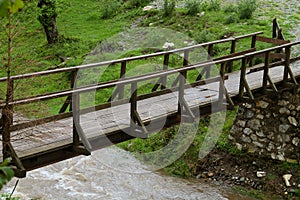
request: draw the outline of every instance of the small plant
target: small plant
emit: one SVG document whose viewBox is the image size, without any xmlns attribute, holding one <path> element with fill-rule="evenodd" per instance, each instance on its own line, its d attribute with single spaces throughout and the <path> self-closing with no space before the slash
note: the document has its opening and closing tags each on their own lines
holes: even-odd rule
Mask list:
<svg viewBox="0 0 300 200">
<path fill-rule="evenodd" d="M 240 19 L 250 19 L 252 17 L 253 13 L 256 9 L 257 8 L 257 4 L 256 0 L 242 0 L 238 1 L 237 7 L 237 11 Z"/>
<path fill-rule="evenodd" d="M 118 0 L 113 0 L 111 1 L 102 1 L 100 9 L 101 13 L 101 19 L 108 19 L 113 17 L 117 14 L 121 7 L 121 2 Z"/>
<path fill-rule="evenodd" d="M 164 0 L 163 15 L 165 17 L 171 16 L 173 13 L 175 9 L 175 0 Z"/>
<path fill-rule="evenodd" d="M 213 35 L 207 30 L 203 30 L 197 34 L 194 39 L 195 39 L 196 42 L 200 44 L 203 43 L 208 42 L 213 40 Z"/>
<path fill-rule="evenodd" d="M 192 15 L 192 16 L 197 14 L 198 12 L 199 14 L 201 4 L 202 2 L 198 0 L 188 0 L 185 5 L 186 9 L 187 9 L 187 13 L 188 15 Z"/>
</svg>

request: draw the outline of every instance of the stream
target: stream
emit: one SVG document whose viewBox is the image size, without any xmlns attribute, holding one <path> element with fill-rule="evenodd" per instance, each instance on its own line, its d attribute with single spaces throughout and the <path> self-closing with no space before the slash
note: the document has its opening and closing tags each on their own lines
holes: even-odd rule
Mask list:
<svg viewBox="0 0 300 200">
<path fill-rule="evenodd" d="M 57 163 L 43 168 L 28 172 L 27 177 L 20 180 L 14 195 L 24 199 L 74 199 L 105 200 L 110 199 L 114 200 L 141 199 L 165 200 L 169 199 L 178 200 L 236 200 L 250 200 L 250 198 L 243 197 L 233 193 L 229 188 L 218 187 L 199 182 L 199 180 L 189 180 L 163 175 L 163 174 L 145 170 L 142 164 L 127 152 L 116 147 L 110 147 L 93 152 L 91 156 L 85 157 L 83 156 Z M 13 179 L 3 191 L 10 194 L 17 179 Z"/>
</svg>

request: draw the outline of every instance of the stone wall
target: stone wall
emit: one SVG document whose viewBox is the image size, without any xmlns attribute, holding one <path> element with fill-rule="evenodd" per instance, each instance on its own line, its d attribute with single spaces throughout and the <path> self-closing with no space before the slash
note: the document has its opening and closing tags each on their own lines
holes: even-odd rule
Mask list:
<svg viewBox="0 0 300 200">
<path fill-rule="evenodd" d="M 253 103 L 245 103 L 239 107 L 236 119 L 231 131 L 229 138 L 236 147 L 241 150 L 245 150 L 250 153 L 265 157 L 270 157 L 277 160 L 292 162 L 300 162 L 300 127 L 299 123 L 300 117 L 300 89 L 296 91 L 286 91 L 277 96 L 270 97 L 266 97 Z"/>
</svg>

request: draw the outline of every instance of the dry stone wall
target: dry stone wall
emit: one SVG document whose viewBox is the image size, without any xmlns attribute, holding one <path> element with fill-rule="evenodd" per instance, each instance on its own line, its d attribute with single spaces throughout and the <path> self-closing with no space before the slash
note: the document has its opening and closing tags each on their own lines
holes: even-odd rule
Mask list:
<svg viewBox="0 0 300 200">
<path fill-rule="evenodd" d="M 300 162 L 300 104 L 300 89 L 298 88 L 297 90 L 287 91 L 275 96 L 266 97 L 253 103 L 245 103 L 240 106 L 233 126 L 229 138 L 236 147 L 241 150 L 245 150 L 249 153 L 256 154 L 263 157 L 271 157 L 272 159 L 291 162 Z"/>
</svg>

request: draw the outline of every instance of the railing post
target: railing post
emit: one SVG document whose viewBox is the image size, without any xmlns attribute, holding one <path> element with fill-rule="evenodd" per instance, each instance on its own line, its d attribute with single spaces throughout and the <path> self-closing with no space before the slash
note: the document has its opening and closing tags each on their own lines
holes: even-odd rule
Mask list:
<svg viewBox="0 0 300 200">
<path fill-rule="evenodd" d="M 265 63 L 263 75 L 263 79 L 262 90 L 265 95 L 267 89 L 268 83 L 269 70 L 270 60 L 270 53 L 271 53 L 269 50 L 267 53 L 266 51 L 265 59 Z"/>
<path fill-rule="evenodd" d="M 232 39 L 231 45 L 231 49 L 230 53 L 232 54 L 235 53 L 236 47 L 236 39 L 234 39 L 233 41 Z M 231 73 L 233 70 L 233 62 L 232 61 L 227 64 L 228 68 L 228 73 Z"/>
<path fill-rule="evenodd" d="M 242 60 L 241 72 L 240 77 L 239 94 L 239 98 L 242 99 L 244 94 L 244 87 L 245 89 L 244 81 L 246 77 L 246 59 L 248 58 L 244 57 Z"/>
<path fill-rule="evenodd" d="M 120 79 L 124 79 L 125 77 L 127 64 L 126 61 L 124 61 L 121 63 L 120 78 Z M 119 85 L 119 99 L 123 99 L 124 97 L 124 85 Z"/>
<path fill-rule="evenodd" d="M 251 48 L 255 48 L 256 46 L 257 35 L 253 35 L 252 38 L 251 44 Z M 253 67 L 254 65 L 254 57 L 252 57 L 254 56 L 250 57 L 249 67 Z"/>
<path fill-rule="evenodd" d="M 277 36 L 277 18 L 274 18 L 273 23 L 272 34 L 272 38 L 276 38 Z"/>
<path fill-rule="evenodd" d="M 290 62 L 291 48 L 292 47 L 288 46 L 285 49 L 285 55 L 286 53 L 285 62 L 284 70 L 283 79 L 283 84 L 285 85 L 287 83 L 289 71 Z"/>
<path fill-rule="evenodd" d="M 164 55 L 163 68 L 164 71 L 168 69 L 169 61 L 170 54 L 168 53 Z M 167 80 L 167 76 L 163 76 L 161 79 L 161 90 L 165 89 L 166 88 Z"/>
<path fill-rule="evenodd" d="M 14 82 L 11 78 L 7 84 L 7 87 L 6 104 L 2 111 L 2 119 L 3 121 L 1 133 L 2 135 L 2 146 L 3 160 L 12 156 L 11 153 L 10 143 L 11 141 L 10 127 L 13 123 L 13 106 L 8 104 L 13 101 L 14 95 Z"/>
<path fill-rule="evenodd" d="M 136 118 L 137 106 L 137 82 L 133 82 L 131 85 L 131 92 L 130 105 L 131 103 L 130 108 L 130 126 L 132 129 L 135 128 L 137 120 Z"/>
<path fill-rule="evenodd" d="M 183 110 L 184 105 L 183 101 L 184 103 L 184 91 L 186 80 L 187 75 L 187 71 L 181 71 L 179 77 L 180 77 L 179 79 L 179 83 L 178 100 L 178 114 L 181 115 Z"/>
<path fill-rule="evenodd" d="M 210 44 L 208 47 L 208 56 L 207 60 L 212 60 L 213 56 L 213 44 Z M 207 68 L 206 66 L 206 78 L 210 78 L 211 66 L 210 64 Z"/>
<path fill-rule="evenodd" d="M 72 111 L 73 115 L 73 145 L 75 146 L 79 146 L 80 140 L 76 127 L 76 123 L 78 127 L 79 123 L 80 125 L 80 95 L 77 93 L 73 94 L 72 95 L 70 101 L 70 105 L 69 110 Z M 71 87 L 72 89 L 76 88 L 76 81 L 78 73 L 78 69 L 76 69 L 76 70 L 72 72 Z"/>
<path fill-rule="evenodd" d="M 219 91 L 219 102 L 222 103 L 223 103 L 224 91 L 224 82 L 225 76 L 226 62 L 222 62 L 224 63 L 221 63 L 220 72 L 220 76 Z"/>
</svg>

